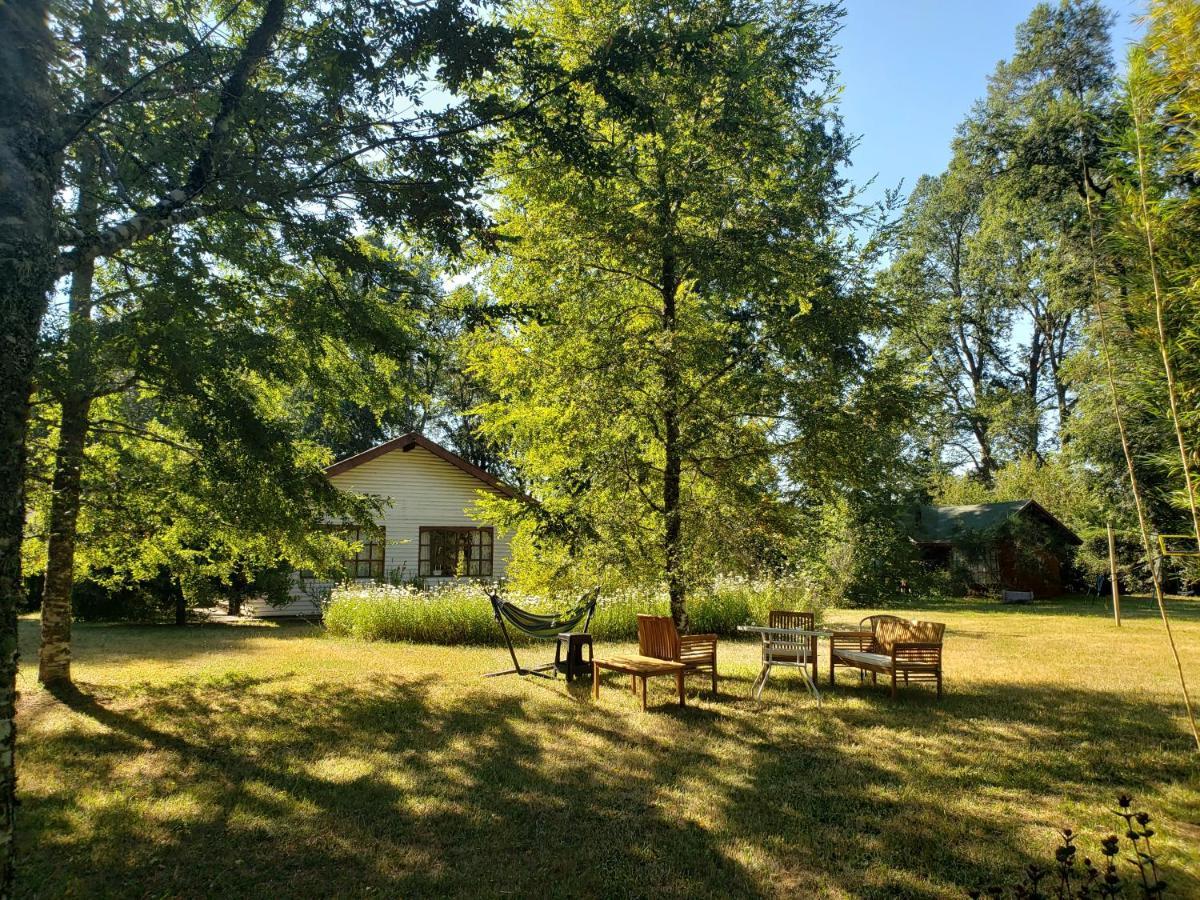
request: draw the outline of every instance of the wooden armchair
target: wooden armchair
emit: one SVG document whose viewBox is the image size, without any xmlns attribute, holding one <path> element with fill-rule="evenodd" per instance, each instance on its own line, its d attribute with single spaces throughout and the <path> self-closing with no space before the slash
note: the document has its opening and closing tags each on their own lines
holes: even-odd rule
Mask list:
<svg viewBox="0 0 1200 900">
<path fill-rule="evenodd" d="M 671 617 L 639 614 L 637 618 L 639 654 L 643 656 L 683 663 L 686 673 L 707 671 L 711 673 L 712 692 L 717 693 L 717 634 L 680 635 Z"/>
</svg>

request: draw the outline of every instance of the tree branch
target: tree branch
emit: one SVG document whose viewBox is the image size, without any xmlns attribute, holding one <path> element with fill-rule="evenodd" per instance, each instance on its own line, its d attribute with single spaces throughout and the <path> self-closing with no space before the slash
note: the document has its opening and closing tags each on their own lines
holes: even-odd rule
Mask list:
<svg viewBox="0 0 1200 900">
<path fill-rule="evenodd" d="M 217 159 L 227 140 L 230 128 L 254 70 L 266 57 L 284 19 L 286 0 L 268 0 L 261 20 L 247 40 L 242 53 L 221 90 L 220 103 L 208 134 L 197 155 L 182 186 L 167 193 L 155 206 L 108 227 L 93 237 L 80 239 L 74 250 L 60 255 L 57 266 L 59 276 L 69 274 L 85 260 L 108 255 L 130 246 L 153 234 L 197 218 L 204 212 L 198 207 L 188 205 L 213 181 L 217 168 Z"/>
</svg>

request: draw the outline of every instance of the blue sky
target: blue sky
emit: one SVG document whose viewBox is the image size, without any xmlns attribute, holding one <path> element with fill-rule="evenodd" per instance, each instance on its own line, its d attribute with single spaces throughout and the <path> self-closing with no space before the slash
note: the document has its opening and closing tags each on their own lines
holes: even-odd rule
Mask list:
<svg viewBox="0 0 1200 900">
<path fill-rule="evenodd" d="M 1016 27 L 1036 5 L 1035 0 L 845 0 L 846 14 L 840 38 L 839 64 L 844 90 L 841 107 L 849 133 L 860 136 L 850 175 L 857 184 L 878 176 L 868 198 L 881 199 L 884 189 L 903 181 L 906 195 L 920 175 L 940 172 L 948 162 L 955 127 L 986 90 L 987 78 L 999 60 L 1012 55 Z M 1132 18 L 1144 9 L 1140 0 L 1109 0 L 1108 7 L 1118 16 L 1113 35 L 1118 63 L 1123 62 L 1126 45 L 1140 33 Z"/>
</svg>

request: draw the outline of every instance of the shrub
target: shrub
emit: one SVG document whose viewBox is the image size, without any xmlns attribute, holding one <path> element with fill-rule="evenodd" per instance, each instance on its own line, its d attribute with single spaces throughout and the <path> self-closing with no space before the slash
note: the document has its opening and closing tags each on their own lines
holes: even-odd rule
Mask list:
<svg viewBox="0 0 1200 900">
<path fill-rule="evenodd" d="M 432 590 L 422 590 L 412 587 L 384 585 L 356 585 L 334 589 L 324 611 L 324 623 L 331 634 L 367 640 L 404 641 L 441 644 L 496 644 L 500 639 L 489 601 L 478 587 L 468 589 L 458 586 Z"/>
<path fill-rule="evenodd" d="M 366 640 L 408 641 L 439 644 L 499 644 L 503 641 L 482 585 L 450 585 L 426 590 L 410 586 L 372 585 L 350 585 L 335 589 L 325 607 L 324 622 L 330 634 Z M 734 636 L 738 624 L 765 623 L 770 609 L 820 609 L 811 592 L 802 582 L 791 580 L 752 581 L 743 579 L 721 579 L 710 587 L 695 590 L 688 601 L 690 632 Z M 634 588 L 602 595 L 590 631 L 599 640 L 622 641 L 636 639 L 636 617 L 637 613 L 669 614 L 669 603 L 664 591 Z M 534 611 L 566 608 L 576 600 L 576 596 L 538 597 L 508 594 L 520 607 Z M 514 641 L 525 640 L 521 633 L 508 629 Z"/>
</svg>

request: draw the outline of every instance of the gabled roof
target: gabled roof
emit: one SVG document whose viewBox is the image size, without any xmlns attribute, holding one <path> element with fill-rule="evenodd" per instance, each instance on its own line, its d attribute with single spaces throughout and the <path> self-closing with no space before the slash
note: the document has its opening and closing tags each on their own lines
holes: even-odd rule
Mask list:
<svg viewBox="0 0 1200 900">
<path fill-rule="evenodd" d="M 338 475 L 392 451 L 408 452 L 418 447 L 427 451 L 482 483 L 488 487 L 510 498 L 517 498 L 519 493 L 489 473 L 417 432 L 409 432 L 330 465 L 324 471 L 327 476 Z"/>
<path fill-rule="evenodd" d="M 1058 532 L 1069 543 L 1078 545 L 1083 542 L 1073 531 L 1032 499 L 957 506 L 920 506 L 915 540 L 919 543 L 932 544 L 949 544 L 965 532 L 980 532 L 989 530 L 1002 524 L 1017 514 L 1032 516 L 1039 519 Z"/>
</svg>

